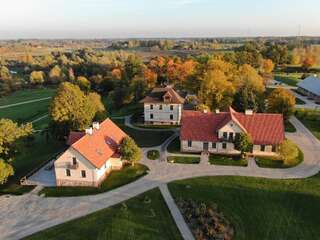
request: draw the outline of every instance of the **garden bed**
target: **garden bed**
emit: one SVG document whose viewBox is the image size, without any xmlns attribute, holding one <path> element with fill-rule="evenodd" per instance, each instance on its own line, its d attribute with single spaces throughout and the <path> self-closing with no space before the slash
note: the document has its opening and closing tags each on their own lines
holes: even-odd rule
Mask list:
<svg viewBox="0 0 320 240">
<path fill-rule="evenodd" d="M 147 158 L 150 160 L 154 160 L 159 159 L 160 155 L 160 152 L 157 150 L 151 150 L 147 152 Z"/>
<path fill-rule="evenodd" d="M 209 160 L 210 164 L 217 165 L 234 166 L 239 166 L 246 167 L 248 164 L 248 162 L 246 158 L 240 158 L 242 157 L 238 155 L 234 156 L 218 155 L 211 154 L 209 158 Z"/>
<path fill-rule="evenodd" d="M 190 156 L 191 157 L 183 156 L 169 156 L 168 158 L 167 156 L 167 161 L 171 163 L 186 164 L 199 164 L 200 162 L 200 157 L 196 157 Z"/>
<path fill-rule="evenodd" d="M 217 205 L 211 202 L 208 205 L 204 202 L 199 202 L 189 199 L 190 200 L 177 199 L 176 202 L 184 217 L 195 238 L 200 240 L 205 239 L 228 240 L 233 239 L 234 234 L 234 230 L 231 224 L 219 210 Z"/>
</svg>

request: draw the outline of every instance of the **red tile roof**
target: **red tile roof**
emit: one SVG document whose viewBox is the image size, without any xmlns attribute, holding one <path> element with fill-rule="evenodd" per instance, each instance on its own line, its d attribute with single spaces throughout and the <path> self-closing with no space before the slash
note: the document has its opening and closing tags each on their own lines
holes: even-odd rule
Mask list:
<svg viewBox="0 0 320 240">
<path fill-rule="evenodd" d="M 284 130 L 283 118 L 282 114 L 253 113 L 252 115 L 246 115 L 243 113 L 239 113 L 230 108 L 229 112 L 213 113 L 206 113 L 194 111 L 184 111 L 182 116 L 180 136 L 180 140 L 204 141 L 211 142 L 218 142 L 218 130 L 232 120 L 248 133 L 252 137 L 254 144 L 261 145 L 265 144 L 266 145 L 279 144 L 285 139 Z"/>
<path fill-rule="evenodd" d="M 83 132 L 75 132 L 71 131 L 67 140 L 67 145 L 69 145 L 69 146 L 76 142 L 77 141 L 85 135 L 85 133 Z"/>
<path fill-rule="evenodd" d="M 86 134 L 81 138 L 77 141 L 72 144 L 71 146 L 96 167 L 99 168 L 111 157 L 116 155 L 119 145 L 122 141 L 127 135 L 115 124 L 109 119 L 107 119 L 101 123 L 99 129 L 93 129 L 93 135 Z"/>
</svg>

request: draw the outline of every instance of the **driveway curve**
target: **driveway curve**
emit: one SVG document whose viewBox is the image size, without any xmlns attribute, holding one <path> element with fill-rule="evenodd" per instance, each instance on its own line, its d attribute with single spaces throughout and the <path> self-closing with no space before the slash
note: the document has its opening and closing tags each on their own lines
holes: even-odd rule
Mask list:
<svg viewBox="0 0 320 240">
<path fill-rule="evenodd" d="M 281 179 L 304 178 L 312 176 L 318 173 L 320 169 L 320 142 L 294 117 L 290 120 L 296 128 L 298 132 L 287 134 L 287 137 L 299 145 L 300 149 L 304 152 L 305 160 L 299 165 L 293 168 L 287 169 L 274 169 L 258 168 L 255 164 L 251 164 L 247 167 L 221 166 L 215 166 L 207 164 L 189 165 L 168 163 L 162 159 L 158 161 L 151 161 L 144 157 L 142 163 L 148 166 L 150 170 L 149 174 L 142 178 L 132 183 L 108 192 L 92 196 L 75 197 L 53 198 L 40 198 L 37 194 L 32 192 L 21 196 L 0 197 L 0 230 L 1 234 L 0 239 L 19 239 L 34 233 L 64 222 L 71 220 L 114 205 L 161 185 L 176 180 L 204 176 L 219 176 L 224 175 L 260 177 Z M 162 146 L 156 147 L 162 152 L 162 158 L 166 156 L 165 147 L 166 141 Z M 143 149 L 145 153 L 149 149 Z"/>
</svg>

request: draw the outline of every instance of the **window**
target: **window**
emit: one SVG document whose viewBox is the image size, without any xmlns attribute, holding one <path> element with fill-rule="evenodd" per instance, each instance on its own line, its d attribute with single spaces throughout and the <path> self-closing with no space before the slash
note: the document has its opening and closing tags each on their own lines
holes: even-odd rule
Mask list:
<svg viewBox="0 0 320 240">
<path fill-rule="evenodd" d="M 170 105 L 170 109 L 172 112 L 173 108 L 173 105 Z"/>
<path fill-rule="evenodd" d="M 276 145 L 272 145 L 272 152 L 276 152 L 277 148 Z"/>
<path fill-rule="evenodd" d="M 192 147 L 192 141 L 190 140 L 188 140 L 188 147 Z"/>
<path fill-rule="evenodd" d="M 162 108 L 162 105 L 159 105 L 159 110 L 162 110 L 163 106 Z"/>
<path fill-rule="evenodd" d="M 153 105 L 151 103 L 150 107 L 151 111 L 153 109 Z"/>
<path fill-rule="evenodd" d="M 212 144 L 212 148 L 215 149 L 216 149 L 216 143 L 213 142 Z"/>
<path fill-rule="evenodd" d="M 170 114 L 170 120 L 173 120 L 173 114 Z"/>
<path fill-rule="evenodd" d="M 70 169 L 66 169 L 66 176 L 71 176 L 71 172 Z"/>
<path fill-rule="evenodd" d="M 153 119 L 154 115 L 153 117 L 153 114 L 150 114 L 150 119 Z"/>
<path fill-rule="evenodd" d="M 240 133 L 236 133 L 235 135 L 235 139 L 239 139 L 240 137 Z"/>
<path fill-rule="evenodd" d="M 77 163 L 76 157 L 73 157 L 73 162 L 72 160 L 73 165 L 76 165 Z"/>
<path fill-rule="evenodd" d="M 84 170 L 82 170 L 81 173 L 82 178 L 86 178 L 86 171 Z"/>
<path fill-rule="evenodd" d="M 265 150 L 265 145 L 261 145 L 261 151 L 264 152 Z"/>
<path fill-rule="evenodd" d="M 230 132 L 229 135 L 229 137 L 232 141 L 233 139 L 233 132 Z"/>
<path fill-rule="evenodd" d="M 225 149 L 227 148 L 227 143 L 222 143 L 222 148 Z"/>
<path fill-rule="evenodd" d="M 208 146 L 209 146 L 208 142 L 204 142 L 203 145 L 203 150 L 207 151 L 208 150 Z"/>
<path fill-rule="evenodd" d="M 223 132 L 223 138 L 227 139 L 226 138 L 228 137 L 228 133 L 227 132 Z"/>
</svg>

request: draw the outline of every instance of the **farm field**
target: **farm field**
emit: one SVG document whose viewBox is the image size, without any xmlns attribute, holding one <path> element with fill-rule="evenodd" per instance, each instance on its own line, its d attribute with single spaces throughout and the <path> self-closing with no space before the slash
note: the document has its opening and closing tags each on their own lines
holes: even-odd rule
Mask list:
<svg viewBox="0 0 320 240">
<path fill-rule="evenodd" d="M 148 239 L 161 240 L 165 239 L 178 240 L 182 239 L 178 230 L 163 199 L 159 189 L 155 189 L 128 200 L 123 203 L 94 213 L 89 215 L 54 227 L 35 234 L 26 238 L 27 240 L 48 239 L 46 240 L 55 239 L 78 239 L 80 235 L 82 239 L 92 240 L 101 239 L 115 240 L 132 239 Z"/>
<path fill-rule="evenodd" d="M 320 198 L 320 174 L 311 178 L 300 180 L 272 180 L 260 178 L 242 177 L 204 177 L 173 182 L 169 184 L 169 188 L 172 195 L 177 199 L 191 199 L 207 203 L 212 202 L 216 203 L 219 209 L 233 225 L 235 229 L 235 240 L 260 239 L 258 240 L 281 239 L 285 240 L 294 239 L 299 239 L 310 240 L 317 239 L 320 234 L 319 221 L 320 223 L 320 208 L 319 204 Z"/>
</svg>

